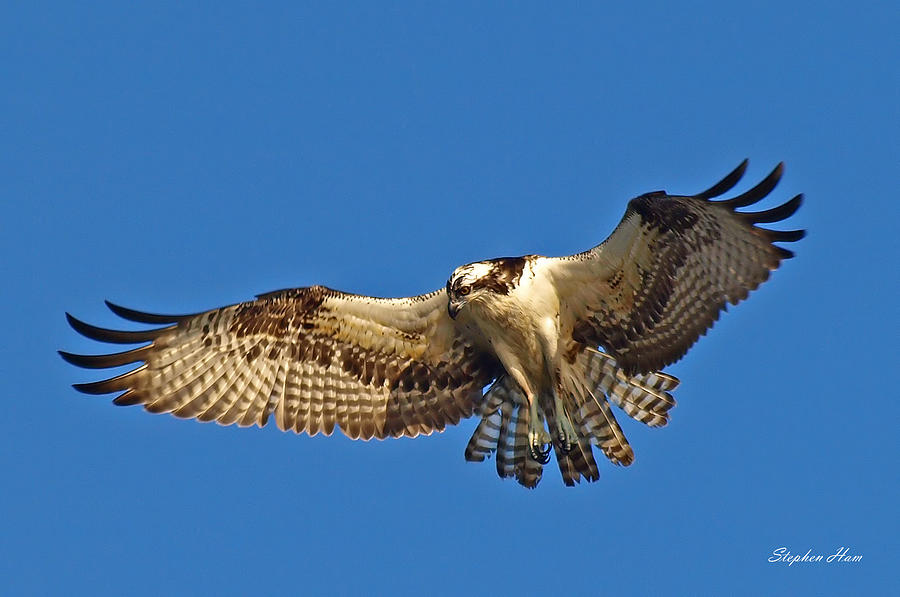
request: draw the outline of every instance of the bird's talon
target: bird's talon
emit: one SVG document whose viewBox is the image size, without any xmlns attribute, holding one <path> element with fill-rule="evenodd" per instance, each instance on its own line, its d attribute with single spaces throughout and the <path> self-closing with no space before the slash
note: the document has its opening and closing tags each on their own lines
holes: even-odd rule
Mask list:
<svg viewBox="0 0 900 597">
<path fill-rule="evenodd" d="M 545 465 L 550 462 L 550 457 L 551 447 L 547 444 L 536 444 L 532 443 L 530 447 L 531 456 L 533 460 Z"/>
<path fill-rule="evenodd" d="M 567 433 L 565 429 L 559 429 L 557 436 L 557 443 L 563 452 L 567 454 L 574 448 L 577 440 L 573 435 Z"/>
<path fill-rule="evenodd" d="M 565 417 L 558 420 L 556 430 L 556 440 L 557 444 L 562 451 L 567 454 L 573 449 L 578 441 L 578 437 L 574 430 L 570 421 Z"/>
</svg>

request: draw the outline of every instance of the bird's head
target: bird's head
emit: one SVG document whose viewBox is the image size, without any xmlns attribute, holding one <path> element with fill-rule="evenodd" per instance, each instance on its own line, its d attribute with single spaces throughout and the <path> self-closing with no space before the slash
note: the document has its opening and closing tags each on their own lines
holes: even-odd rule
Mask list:
<svg viewBox="0 0 900 597">
<path fill-rule="evenodd" d="M 487 261 L 477 262 L 461 266 L 454 271 L 447 282 L 448 312 L 451 318 L 455 319 L 459 312 L 468 305 L 482 300 L 495 294 L 508 294 L 517 282 L 526 261 L 522 258 L 501 258 Z"/>
</svg>

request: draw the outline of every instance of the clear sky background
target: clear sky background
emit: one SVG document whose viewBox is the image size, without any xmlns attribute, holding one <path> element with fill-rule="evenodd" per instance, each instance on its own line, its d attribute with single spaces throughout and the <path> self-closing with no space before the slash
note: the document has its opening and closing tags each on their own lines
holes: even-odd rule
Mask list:
<svg viewBox="0 0 900 597">
<path fill-rule="evenodd" d="M 341 8 L 279 3 L 7 3 L 0 11 L 0 217 L 3 417 L 0 421 L 0 592 L 7 594 L 337 593 L 540 594 L 884 594 L 898 591 L 898 202 L 900 126 L 896 3 L 895 2 L 604 2 L 552 9 L 533 3 L 342 3 Z M 365 443 L 185 422 L 75 393 L 70 383 L 98 379 L 59 360 L 56 349 L 88 353 L 104 350 L 66 327 L 63 311 L 107 328 L 120 325 L 102 299 L 153 312 L 192 312 L 250 299 L 256 292 L 319 283 L 358 293 L 400 297 L 439 288 L 457 264 L 503 255 L 573 253 L 602 241 L 619 221 L 628 199 L 648 190 L 694 193 L 715 182 L 747 156 L 751 161 L 744 190 L 784 159 L 787 173 L 766 208 L 804 191 L 808 200 L 789 225 L 810 230 L 797 252 L 749 301 L 731 310 L 671 372 L 683 380 L 670 426 L 653 430 L 619 416 L 638 457 L 627 470 L 602 461 L 600 482 L 566 489 L 554 464 L 534 492 L 496 478 L 493 461 L 473 465 L 462 460 L 474 420 L 429 438 Z M 768 563 L 774 549 L 830 554 L 843 546 L 865 558 L 853 565 Z"/>
</svg>

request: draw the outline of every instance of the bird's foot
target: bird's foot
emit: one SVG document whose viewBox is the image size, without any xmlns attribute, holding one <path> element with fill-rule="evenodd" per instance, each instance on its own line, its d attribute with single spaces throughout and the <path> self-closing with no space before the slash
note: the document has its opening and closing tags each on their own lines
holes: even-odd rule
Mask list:
<svg viewBox="0 0 900 597">
<path fill-rule="evenodd" d="M 550 461 L 551 443 L 551 439 L 549 435 L 543 428 L 529 431 L 529 438 L 530 454 L 532 459 L 542 464 L 546 464 Z"/>
<path fill-rule="evenodd" d="M 556 416 L 556 440 L 558 445 L 563 452 L 567 454 L 578 444 L 579 439 L 570 420 L 563 411 L 557 411 Z"/>
<path fill-rule="evenodd" d="M 531 458 L 536 461 L 542 464 L 547 464 L 550 459 L 551 443 L 552 439 L 545 428 L 543 417 L 539 409 L 537 400 L 529 400 L 528 438 Z"/>
</svg>

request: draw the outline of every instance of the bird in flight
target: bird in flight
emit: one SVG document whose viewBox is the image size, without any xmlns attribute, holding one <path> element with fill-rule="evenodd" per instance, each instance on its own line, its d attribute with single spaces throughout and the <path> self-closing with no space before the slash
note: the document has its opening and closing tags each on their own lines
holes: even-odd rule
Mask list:
<svg viewBox="0 0 900 597">
<path fill-rule="evenodd" d="M 622 221 L 606 241 L 586 251 L 565 257 L 524 256 L 493 259 L 464 265 L 452 272 L 445 288 L 408 298 L 373 298 L 316 286 L 269 292 L 251 301 L 190 315 L 153 315 L 106 303 L 116 315 L 133 322 L 162 326 L 133 332 L 95 327 L 66 314 L 71 327 L 88 338 L 112 344 L 143 344 L 137 348 L 112 354 L 82 355 L 59 351 L 64 360 L 89 370 L 141 364 L 125 374 L 73 387 L 87 394 L 116 394 L 115 405 L 143 405 L 147 411 L 231 425 L 263 427 L 273 416 L 278 429 L 313 435 L 339 430 L 352 439 L 425 436 L 477 414 L 480 420 L 464 452 L 469 462 L 494 456 L 499 477 L 513 477 L 525 487 L 536 487 L 553 451 L 566 486 L 599 479 L 594 446 L 616 465 L 629 465 L 635 457 L 609 404 L 653 428 L 667 425 L 678 379 L 660 370 L 680 359 L 730 304 L 741 302 L 793 253 L 775 243 L 800 241 L 804 230 L 777 231 L 757 226 L 787 219 L 801 206 L 802 195 L 765 211 L 736 211 L 766 198 L 782 177 L 782 163 L 752 189 L 728 199 L 718 200 L 738 183 L 747 168 L 746 160 L 717 184 L 691 197 L 651 191 L 630 201 Z"/>
</svg>

